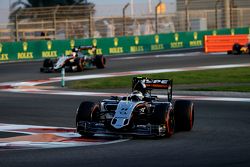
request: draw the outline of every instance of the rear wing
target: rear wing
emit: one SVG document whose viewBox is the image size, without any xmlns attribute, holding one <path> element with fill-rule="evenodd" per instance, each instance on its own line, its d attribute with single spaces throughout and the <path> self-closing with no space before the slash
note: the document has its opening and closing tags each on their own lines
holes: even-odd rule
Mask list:
<svg viewBox="0 0 250 167">
<path fill-rule="evenodd" d="M 90 51 L 94 54 L 92 55 L 96 55 L 96 50 L 97 50 L 95 46 L 90 46 L 92 45 L 88 46 L 80 46 L 77 48 L 81 51 L 87 51 L 92 50 Z"/>
<path fill-rule="evenodd" d="M 142 92 L 144 94 L 148 92 L 149 91 L 151 92 L 152 89 L 167 89 L 168 100 L 169 102 L 172 101 L 172 92 L 173 80 L 169 79 L 151 79 L 144 77 L 134 77 L 132 81 L 132 91 L 136 91 L 135 90 Z"/>
<path fill-rule="evenodd" d="M 87 50 L 96 49 L 96 47 L 94 46 L 89 45 L 91 46 L 79 46 L 78 49 L 81 50 Z"/>
</svg>

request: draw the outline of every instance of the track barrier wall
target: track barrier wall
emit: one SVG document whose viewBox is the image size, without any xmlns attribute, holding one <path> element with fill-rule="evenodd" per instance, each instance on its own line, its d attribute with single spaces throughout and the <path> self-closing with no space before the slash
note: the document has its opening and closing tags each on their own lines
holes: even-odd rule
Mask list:
<svg viewBox="0 0 250 167">
<path fill-rule="evenodd" d="M 87 45 L 93 45 L 97 47 L 97 54 L 110 55 L 117 55 L 139 53 L 144 53 L 160 51 L 164 51 L 174 49 L 200 48 L 203 47 L 205 35 L 215 36 L 224 35 L 231 35 L 229 39 L 233 36 L 235 36 L 238 34 L 250 34 L 250 27 L 245 28 L 225 29 L 204 31 L 188 32 L 183 32 L 163 34 L 148 35 L 142 36 L 127 36 L 111 38 L 101 38 L 83 39 L 61 40 L 44 40 L 34 41 L 12 42 L 6 42 L 0 43 L 0 62 L 10 61 L 29 60 L 36 60 L 48 58 L 55 58 L 62 55 L 62 54 L 67 55 L 71 54 L 71 50 L 74 46 Z"/>
<path fill-rule="evenodd" d="M 205 35 L 204 38 L 204 50 L 206 53 L 213 52 L 226 52 L 233 49 L 232 48 L 233 44 L 238 43 L 242 45 L 244 45 L 249 41 L 250 37 L 249 35 L 216 35 L 218 36 Z"/>
</svg>

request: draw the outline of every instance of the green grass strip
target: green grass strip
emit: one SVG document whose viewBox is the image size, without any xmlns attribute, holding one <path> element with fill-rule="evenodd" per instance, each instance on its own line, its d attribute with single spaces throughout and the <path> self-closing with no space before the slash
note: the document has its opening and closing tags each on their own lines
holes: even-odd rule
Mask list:
<svg viewBox="0 0 250 167">
<path fill-rule="evenodd" d="M 196 91 L 224 91 L 239 92 L 250 92 L 250 84 L 247 86 L 223 86 L 215 87 L 201 88 L 193 89 L 189 89 L 187 90 Z"/>
<path fill-rule="evenodd" d="M 233 84 L 244 83 L 250 83 L 250 67 L 244 67 L 240 68 L 236 68 L 220 69 L 208 70 L 192 71 L 182 72 L 178 72 L 162 73 L 154 74 L 140 75 L 149 78 L 169 79 L 173 79 L 174 85 L 203 84 L 205 85 L 211 83 L 226 84 L 235 83 Z M 119 77 L 105 78 L 85 80 L 77 81 L 73 81 L 68 83 L 69 88 L 80 89 L 103 89 L 126 88 L 131 88 L 131 81 L 134 76 L 125 76 L 123 77 Z M 226 87 L 222 88 L 221 86 L 213 89 L 211 88 L 208 89 L 215 90 L 224 90 L 222 89 L 228 90 L 245 91 L 249 91 L 249 88 L 246 86 L 242 86 L 238 87 L 239 89 L 235 87 Z"/>
</svg>

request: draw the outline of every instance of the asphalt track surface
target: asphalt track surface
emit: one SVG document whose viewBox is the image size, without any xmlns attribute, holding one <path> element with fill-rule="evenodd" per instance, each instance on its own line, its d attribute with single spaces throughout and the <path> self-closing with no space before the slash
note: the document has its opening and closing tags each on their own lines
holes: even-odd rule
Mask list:
<svg viewBox="0 0 250 167">
<path fill-rule="evenodd" d="M 244 102 L 235 102 L 195 101 L 195 124 L 192 132 L 177 133 L 170 138 L 153 139 L 151 138 L 139 138 L 120 143 L 104 145 L 83 147 L 19 150 L 9 150 L 5 149 L 0 151 L 0 167 L 8 167 L 15 166 L 26 167 L 30 166 L 43 167 L 58 166 L 62 167 L 67 166 L 83 166 L 98 167 L 102 166 L 113 167 L 131 166 L 133 167 L 144 166 L 142 167 L 153 166 L 171 167 L 180 166 L 209 166 L 207 167 L 216 166 L 222 167 L 231 166 L 250 166 L 250 135 L 249 131 L 250 127 L 250 103 Z M 74 122 L 75 112 L 80 102 L 85 100 L 98 101 L 102 99 L 98 97 L 65 96 L 49 95 L 23 94 L 0 92 L 0 123 L 19 124 L 45 125 L 52 126 L 74 127 Z M 151 56 L 146 56 L 139 59 L 131 57 L 123 59 L 119 57 L 112 57 L 108 58 L 108 65 L 106 69 L 101 70 L 93 69 L 84 71 L 82 75 L 137 70 L 157 69 L 215 65 L 249 63 L 250 59 L 249 55 L 238 56 L 234 55 L 205 55 L 198 53 L 193 53 L 194 56 L 190 55 L 184 57 L 180 56 L 175 57 L 169 56 L 163 56 L 159 57 Z M 46 79 L 50 77 L 54 77 L 61 74 L 39 74 L 39 67 L 42 62 L 34 62 L 30 63 L 22 63 L 0 64 L 0 82 L 15 81 L 22 81 L 36 79 Z M 0 133 L 0 139 L 9 135 Z M 79 75 L 79 73 L 70 73 L 69 75 Z"/>
</svg>

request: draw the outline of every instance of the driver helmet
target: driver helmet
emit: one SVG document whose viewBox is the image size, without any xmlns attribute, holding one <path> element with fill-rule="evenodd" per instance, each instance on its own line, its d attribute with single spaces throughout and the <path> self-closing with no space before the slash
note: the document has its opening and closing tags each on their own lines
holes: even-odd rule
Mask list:
<svg viewBox="0 0 250 167">
<path fill-rule="evenodd" d="M 77 56 L 77 52 L 80 50 L 77 48 L 73 48 L 72 50 L 72 54 L 75 58 Z"/>
<path fill-rule="evenodd" d="M 74 47 L 72 50 L 72 52 L 78 52 L 79 50 L 79 49 Z"/>
<path fill-rule="evenodd" d="M 134 101 L 142 101 L 143 97 L 144 97 L 142 93 L 139 91 L 133 91 L 130 95 L 131 100 Z"/>
</svg>

